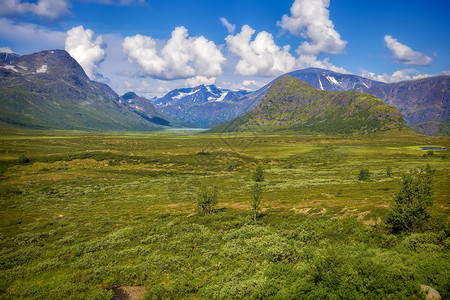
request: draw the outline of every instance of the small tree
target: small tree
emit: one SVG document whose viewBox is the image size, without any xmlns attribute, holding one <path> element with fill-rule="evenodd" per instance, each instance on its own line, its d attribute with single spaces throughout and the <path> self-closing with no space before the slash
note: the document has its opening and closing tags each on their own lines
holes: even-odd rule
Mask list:
<svg viewBox="0 0 450 300">
<path fill-rule="evenodd" d="M 392 175 L 392 168 L 389 164 L 386 169 L 386 176 L 390 178 Z"/>
<path fill-rule="evenodd" d="M 368 181 L 370 180 L 370 176 L 371 176 L 370 172 L 368 168 L 362 168 L 359 173 L 358 178 L 358 180 L 363 181 Z"/>
<path fill-rule="evenodd" d="M 261 182 L 264 181 L 264 169 L 262 165 L 258 165 L 255 169 L 253 173 L 253 181 L 257 182 Z"/>
<path fill-rule="evenodd" d="M 403 174 L 402 186 L 395 198 L 395 205 L 389 213 L 386 220 L 386 224 L 389 225 L 394 233 L 405 231 L 412 232 L 417 230 L 425 222 L 430 218 L 429 209 L 432 205 L 433 201 L 432 196 L 432 179 L 435 171 L 428 165 L 426 167 L 418 170 L 412 170 L 407 174 Z"/>
<path fill-rule="evenodd" d="M 23 154 L 18 158 L 18 164 L 26 164 L 30 162 L 30 159 L 26 156 Z"/>
<path fill-rule="evenodd" d="M 256 223 L 257 216 L 258 210 L 259 212 L 262 197 L 262 193 L 263 189 L 262 184 L 258 183 L 254 183 L 251 190 L 252 196 L 251 200 L 251 204 L 254 214 L 254 220 Z"/>
<path fill-rule="evenodd" d="M 210 187 L 201 187 L 197 195 L 197 205 L 201 208 L 203 215 L 212 214 L 215 206 L 218 202 L 218 195 L 217 188 L 214 186 Z"/>
</svg>

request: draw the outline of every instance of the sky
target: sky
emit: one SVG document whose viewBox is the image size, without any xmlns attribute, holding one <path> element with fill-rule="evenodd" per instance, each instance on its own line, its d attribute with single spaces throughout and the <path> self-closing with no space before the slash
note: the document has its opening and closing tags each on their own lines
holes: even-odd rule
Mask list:
<svg viewBox="0 0 450 300">
<path fill-rule="evenodd" d="M 145 97 L 161 96 L 174 88 L 191 87 L 201 84 L 214 84 L 220 88 L 254 90 L 266 84 L 278 76 L 291 71 L 311 67 L 323 68 L 342 73 L 354 74 L 385 82 L 394 82 L 450 73 L 450 0 L 366 0 L 184 0 L 0 0 L 0 52 L 13 52 L 22 55 L 53 49 L 64 49 L 77 60 L 91 79 L 109 84 L 120 95 L 130 90 Z"/>
</svg>

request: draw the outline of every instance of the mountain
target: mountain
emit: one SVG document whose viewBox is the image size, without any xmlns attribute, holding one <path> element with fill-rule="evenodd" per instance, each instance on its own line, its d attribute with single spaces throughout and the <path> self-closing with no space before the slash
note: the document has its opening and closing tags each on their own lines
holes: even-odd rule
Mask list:
<svg viewBox="0 0 450 300">
<path fill-rule="evenodd" d="M 181 127 L 185 125 L 180 122 L 174 121 L 167 116 L 161 112 L 147 99 L 143 97 L 138 96 L 133 92 L 127 92 L 126 94 L 122 95 L 118 101 L 133 110 L 136 114 L 140 116 L 146 120 L 153 123 L 164 126 L 172 126 Z"/>
<path fill-rule="evenodd" d="M 88 78 L 82 68 L 65 50 L 51 50 L 23 56 L 4 53 L 0 54 L 0 123 L 22 127 L 40 129 L 96 130 L 119 130 L 142 131 L 153 130 L 161 128 L 161 123 L 151 121 L 150 115 L 143 116 L 139 114 L 127 104 L 121 102 L 120 97 L 107 85 L 92 81 Z"/>
<path fill-rule="evenodd" d="M 291 130 L 304 133 L 343 134 L 354 133 L 366 133 L 393 130 L 403 130 L 408 128 L 404 123 L 400 113 L 395 107 L 386 105 L 379 99 L 371 95 L 355 92 L 334 92 L 318 90 L 305 82 L 288 75 L 286 75 L 274 81 L 261 101 L 255 108 L 241 117 L 213 128 L 208 132 L 249 131 L 273 132 L 283 130 Z"/>
<path fill-rule="evenodd" d="M 383 83 L 355 75 L 347 74 L 343 74 L 335 72 L 328 70 L 316 68 L 308 68 L 306 69 L 298 70 L 285 74 L 295 78 L 299 79 L 320 90 L 333 91 L 361 91 L 364 89 L 370 88 L 375 86 L 382 85 Z"/>
<path fill-rule="evenodd" d="M 249 93 L 246 91 L 232 91 L 225 89 L 220 89 L 213 85 L 199 85 L 198 87 L 178 89 L 169 92 L 165 96 L 151 100 L 154 105 L 165 114 L 171 118 L 180 122 L 188 123 L 198 127 L 210 127 L 239 116 L 242 112 L 242 105 L 237 99 Z"/>
<path fill-rule="evenodd" d="M 406 122 L 410 126 L 414 126 L 424 122 L 437 122 L 450 123 L 450 110 L 449 106 L 450 98 L 450 76 L 437 76 L 427 78 L 388 84 L 377 85 L 363 90 L 363 92 L 371 94 L 383 100 L 386 104 L 396 106 L 402 114 Z"/>
<path fill-rule="evenodd" d="M 424 122 L 418 124 L 411 128 L 420 133 L 425 135 L 436 136 L 445 136 L 450 137 L 450 124 L 448 123 L 436 122 Z"/>
</svg>

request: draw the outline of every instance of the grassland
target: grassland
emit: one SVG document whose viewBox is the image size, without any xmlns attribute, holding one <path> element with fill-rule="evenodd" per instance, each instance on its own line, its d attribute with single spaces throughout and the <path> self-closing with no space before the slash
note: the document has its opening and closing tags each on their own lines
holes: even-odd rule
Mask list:
<svg viewBox="0 0 450 300">
<path fill-rule="evenodd" d="M 450 139 L 417 135 L 299 136 L 294 134 L 264 135 L 251 133 L 205 134 L 156 133 L 150 134 L 100 134 L 79 132 L 22 131 L 0 136 L 0 299 L 111 299 L 114 287 L 122 285 L 145 286 L 147 299 L 387 299 L 421 299 L 420 284 L 431 285 L 446 299 L 450 298 L 449 205 L 450 150 L 425 151 L 422 146 L 450 148 Z M 400 186 L 402 172 L 428 164 L 435 169 L 433 216 L 420 233 L 392 235 L 382 222 Z M 265 177 L 262 210 L 255 224 L 250 206 L 252 172 L 259 163 L 265 166 Z M 203 185 L 216 185 L 219 190 L 219 204 L 214 214 L 202 217 L 195 206 L 196 192 Z M 356 179 L 362 167 L 370 169 L 372 180 L 363 182 Z M 392 167 L 392 177 L 385 175 L 388 166 Z"/>
</svg>

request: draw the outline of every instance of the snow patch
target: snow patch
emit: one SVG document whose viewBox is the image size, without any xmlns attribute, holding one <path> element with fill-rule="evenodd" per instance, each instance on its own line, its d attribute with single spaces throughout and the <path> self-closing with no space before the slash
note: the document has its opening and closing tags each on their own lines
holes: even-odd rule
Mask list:
<svg viewBox="0 0 450 300">
<path fill-rule="evenodd" d="M 225 97 L 226 97 L 229 92 L 227 91 L 221 95 L 216 101 L 217 102 L 223 101 Z"/>
<path fill-rule="evenodd" d="M 318 81 L 319 79 L 319 82 L 321 90 L 324 90 L 322 83 L 319 77 Z"/>
<path fill-rule="evenodd" d="M 16 69 L 15 70 L 15 66 L 11 65 L 6 65 L 1 67 L 8 70 L 11 70 L 17 72 L 19 71 Z"/>
<path fill-rule="evenodd" d="M 369 88 L 369 86 L 363 81 L 361 81 L 363 85 L 367 88 Z"/>
<path fill-rule="evenodd" d="M 336 85 L 340 85 L 340 84 L 334 77 L 330 76 L 326 76 L 327 80 L 332 83 Z"/>
<path fill-rule="evenodd" d="M 37 68 L 36 73 L 45 73 L 47 70 L 47 65 L 42 65 L 38 70 Z"/>
<path fill-rule="evenodd" d="M 180 93 L 176 96 L 173 96 L 172 99 L 180 99 L 184 97 L 192 95 L 198 92 L 198 90 L 194 90 L 194 91 L 188 93 L 178 92 Z"/>
<path fill-rule="evenodd" d="M 207 98 L 209 100 L 207 101 L 212 101 L 216 99 L 217 98 L 211 96 Z"/>
</svg>

